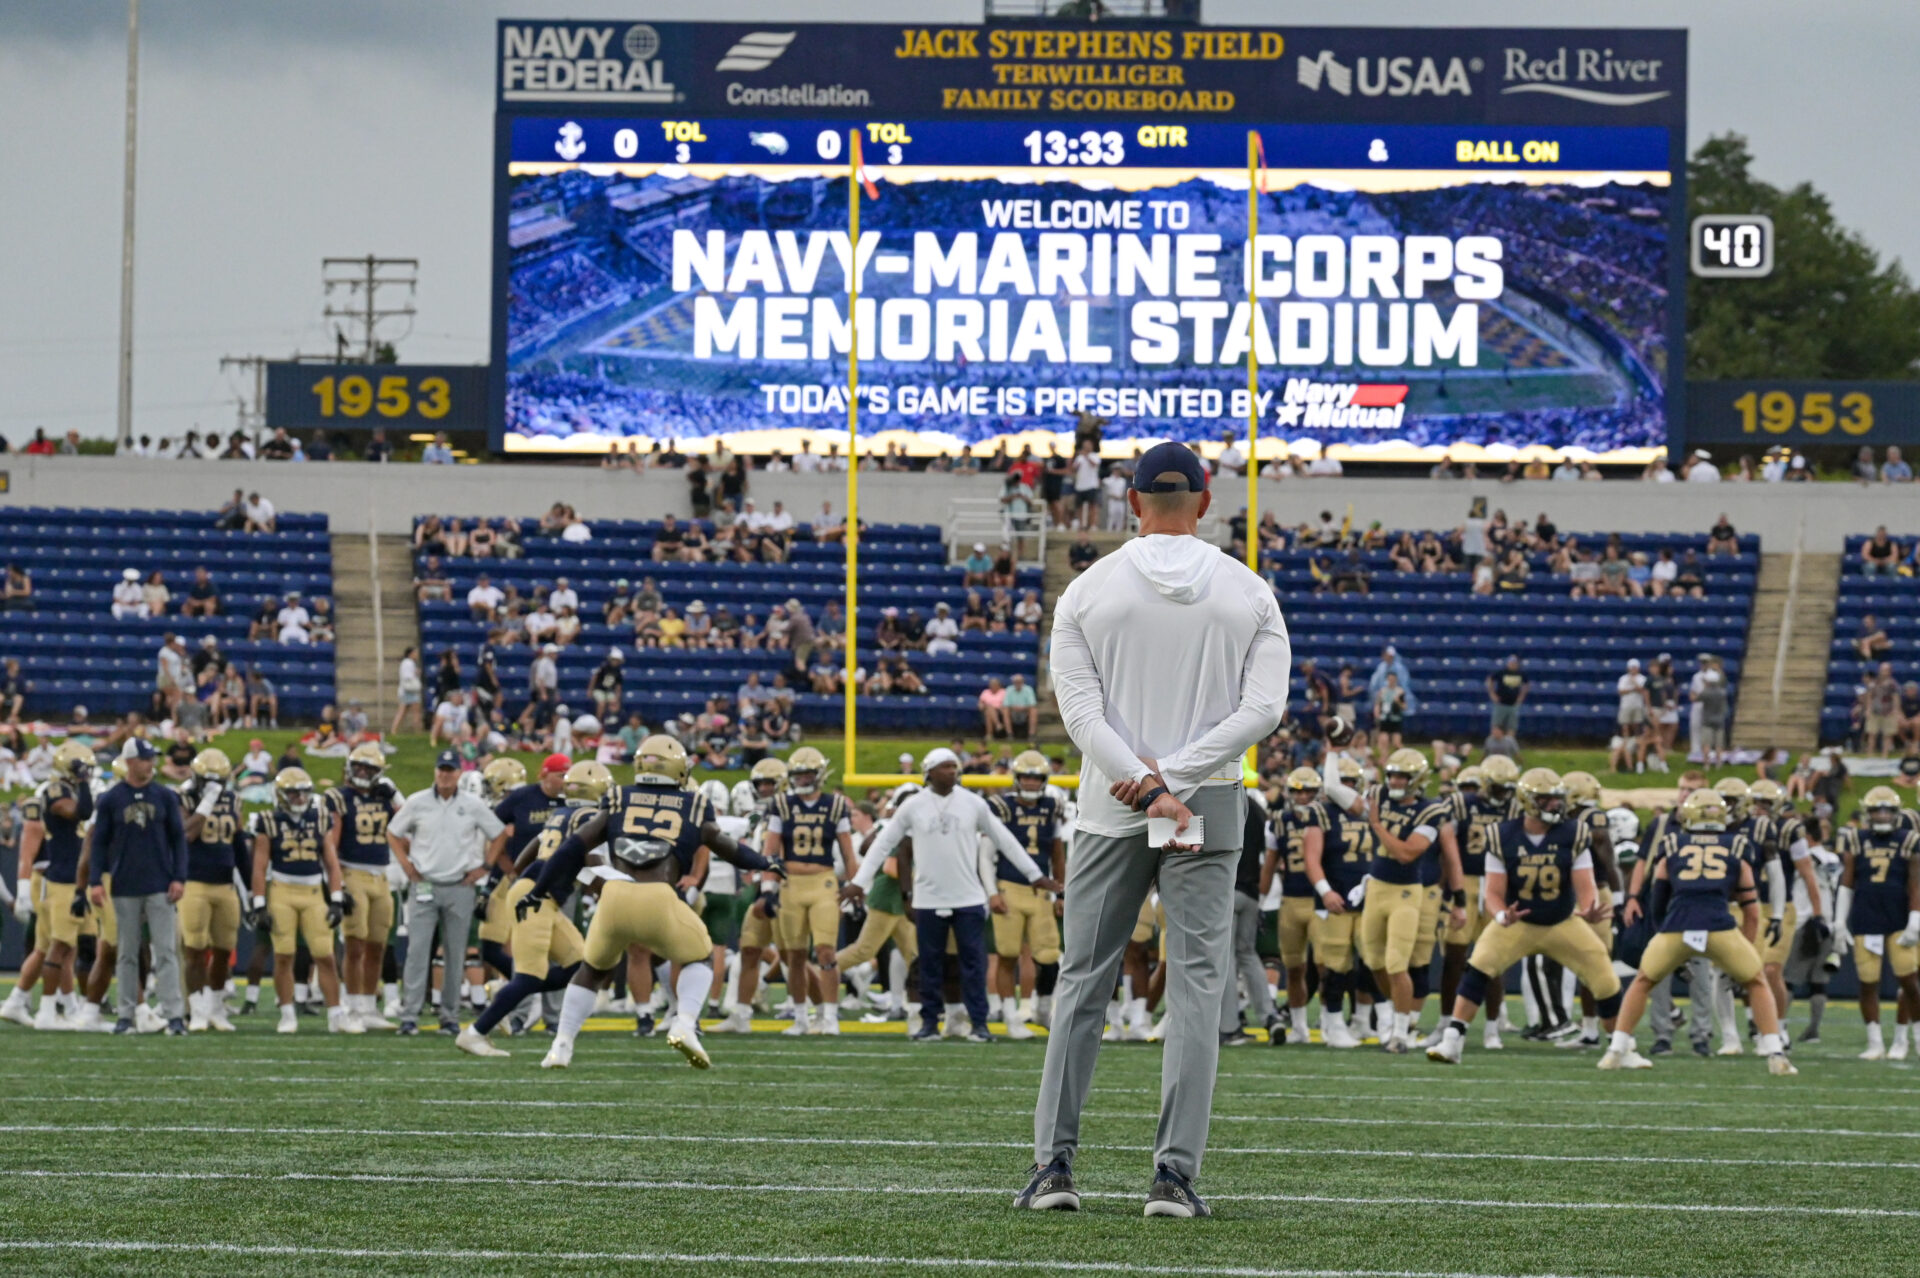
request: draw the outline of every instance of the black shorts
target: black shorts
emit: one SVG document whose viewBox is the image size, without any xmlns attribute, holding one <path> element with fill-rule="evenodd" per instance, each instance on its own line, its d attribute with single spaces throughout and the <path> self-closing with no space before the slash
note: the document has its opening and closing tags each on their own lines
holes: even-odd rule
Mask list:
<svg viewBox="0 0 1920 1278">
<path fill-rule="evenodd" d="M 1074 494 L 1076 506 L 1092 507 L 1097 504 L 1100 493 L 1100 489 L 1077 489 Z"/>
</svg>

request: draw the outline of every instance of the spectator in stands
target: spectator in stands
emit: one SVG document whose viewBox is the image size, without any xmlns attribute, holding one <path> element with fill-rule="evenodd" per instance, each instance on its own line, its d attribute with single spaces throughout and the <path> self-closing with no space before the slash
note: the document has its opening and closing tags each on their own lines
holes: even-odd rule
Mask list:
<svg viewBox="0 0 1920 1278">
<path fill-rule="evenodd" d="M 989 616 L 987 607 L 978 590 L 969 590 L 963 605 L 960 621 L 961 629 L 965 631 L 985 632 L 988 627 Z"/>
<path fill-rule="evenodd" d="M 1853 478 L 1863 485 L 1870 484 L 1878 477 L 1878 468 L 1872 448 L 1866 445 L 1860 445 L 1850 469 Z"/>
<path fill-rule="evenodd" d="M 1570 566 L 1568 574 L 1571 583 L 1570 596 L 1574 598 L 1596 598 L 1600 597 L 1601 566 L 1595 554 L 1589 551 L 1576 553 Z"/>
<path fill-rule="evenodd" d="M 1736 556 L 1739 552 L 1738 535 L 1727 514 L 1722 511 L 1709 533 L 1707 550 L 1709 556 Z"/>
<path fill-rule="evenodd" d="M 548 599 L 548 604 L 556 613 L 565 607 L 577 611 L 579 607 L 579 598 L 577 592 L 571 587 L 570 580 L 565 577 L 558 577 Z"/>
<path fill-rule="evenodd" d="M 1860 550 L 1861 571 L 1868 576 L 1894 576 L 1902 556 L 1902 547 L 1890 538 L 1886 526 L 1881 524 Z"/>
<path fill-rule="evenodd" d="M 903 654 L 894 660 L 889 677 L 891 692 L 896 695 L 917 695 L 924 694 L 926 690 L 924 682 L 917 673 L 911 668 L 907 657 Z M 882 667 L 887 664 L 883 660 Z"/>
<path fill-rule="evenodd" d="M 785 604 L 775 604 L 770 608 L 767 622 L 764 631 L 764 646 L 767 651 L 785 652 L 789 650 L 791 627 Z"/>
<path fill-rule="evenodd" d="M 1866 751 L 1882 756 L 1888 755 L 1900 738 L 1903 723 L 1901 711 L 1901 689 L 1890 662 L 1883 661 L 1878 666 L 1873 677 L 1868 681 L 1865 691 L 1865 715 L 1861 743 Z"/>
<path fill-rule="evenodd" d="M 618 646 L 608 648 L 606 656 L 590 676 L 589 688 L 596 714 L 603 723 L 611 723 L 618 719 L 621 710 L 624 692 L 624 654 Z"/>
<path fill-rule="evenodd" d="M 744 456 L 735 454 L 722 468 L 719 478 L 719 496 L 722 503 L 730 506 L 736 511 L 741 509 L 750 487 L 747 460 Z"/>
<path fill-rule="evenodd" d="M 1388 673 L 1380 687 L 1374 691 L 1372 707 L 1376 747 L 1382 757 L 1400 748 L 1407 710 L 1407 692 L 1400 686 L 1397 674 Z"/>
<path fill-rule="evenodd" d="M 1486 685 L 1490 706 L 1490 727 L 1502 729 L 1510 736 L 1517 738 L 1520 709 L 1530 689 L 1530 683 L 1523 671 L 1519 654 L 1510 654 L 1502 665 L 1486 678 Z"/>
<path fill-rule="evenodd" d="M 284 428 L 275 428 L 273 435 L 260 447 L 260 459 L 267 461 L 289 461 L 294 457 L 295 449 Z"/>
<path fill-rule="evenodd" d="M 1006 531 L 1012 537 L 1036 530 L 1035 495 L 1033 488 L 1025 482 L 1019 470 L 1010 470 L 1003 483 L 1002 493 L 999 499 Z"/>
<path fill-rule="evenodd" d="M 1068 550 L 1068 558 L 1071 569 L 1077 574 L 1083 572 L 1100 558 L 1100 553 L 1090 540 L 1086 531 L 1082 530 Z M 969 573 L 968 584 L 974 584 L 971 573 Z"/>
<path fill-rule="evenodd" d="M 560 540 L 569 544 L 582 544 L 592 540 L 592 532 L 590 527 L 570 505 L 565 509 L 567 521 L 560 534 Z"/>
<path fill-rule="evenodd" d="M 1024 674 L 1016 672 L 1005 692 L 1002 704 L 1003 721 L 1007 724 L 1010 737 L 1013 725 L 1017 722 L 1025 738 L 1031 742 L 1037 735 L 1038 702 L 1035 688 L 1028 683 Z"/>
<path fill-rule="evenodd" d="M 1684 478 L 1689 483 L 1717 483 L 1721 481 L 1721 474 L 1712 461 L 1710 453 L 1704 449 L 1696 449 L 1687 460 Z"/>
<path fill-rule="evenodd" d="M 451 744 L 467 725 L 469 712 L 467 697 L 463 689 L 456 689 L 437 701 L 430 729 L 429 746 L 437 746 L 443 738 Z"/>
<path fill-rule="evenodd" d="M 900 631 L 904 641 L 903 647 L 907 650 L 917 651 L 924 649 L 926 641 L 924 620 L 920 616 L 917 608 L 908 607 L 900 621 Z"/>
<path fill-rule="evenodd" d="M 403 723 L 410 719 L 415 732 L 424 730 L 422 719 L 423 681 L 419 666 L 417 649 L 410 645 L 403 652 L 398 664 L 397 683 L 397 710 L 389 730 L 390 735 L 399 733 Z"/>
<path fill-rule="evenodd" d="M 1909 463 L 1905 462 L 1900 446 L 1896 445 L 1889 445 L 1886 450 L 1884 462 L 1880 469 L 1879 479 L 1885 483 L 1904 483 L 1913 481 L 1913 472 Z"/>
<path fill-rule="evenodd" d="M 681 561 L 685 537 L 685 531 L 672 514 L 668 513 L 663 518 L 661 528 L 655 535 L 650 557 L 655 562 L 668 562 Z"/>
<path fill-rule="evenodd" d="M 30 575 L 22 564 L 14 562 L 7 566 L 4 583 L 0 588 L 0 608 L 14 612 L 33 612 L 36 607 L 33 596 L 33 583 Z"/>
<path fill-rule="evenodd" d="M 244 531 L 248 533 L 273 534 L 276 530 L 277 515 L 273 503 L 257 492 L 251 492 L 246 497 Z"/>
<path fill-rule="evenodd" d="M 1320 453 L 1307 463 L 1304 472 L 1308 477 L 1340 477 L 1343 473 L 1342 463 L 1323 448 Z"/>
<path fill-rule="evenodd" d="M 711 646 L 712 632 L 712 621 L 704 601 L 697 599 L 688 604 L 685 616 L 685 638 L 687 647 L 696 650 L 703 650 Z"/>
<path fill-rule="evenodd" d="M 1906 754 L 1910 756 L 1920 749 L 1920 682 L 1910 681 L 1902 683 L 1900 699 L 1900 735 Z"/>
<path fill-rule="evenodd" d="M 44 427 L 36 427 L 33 438 L 23 450 L 26 455 L 55 455 L 56 447 L 53 441 L 46 436 Z"/>
<path fill-rule="evenodd" d="M 438 515 L 430 514 L 416 523 L 413 532 L 413 545 L 417 555 L 444 555 L 447 549 L 446 538 L 446 526 Z"/>
<path fill-rule="evenodd" d="M 8 724 L 17 724 L 24 705 L 24 698 L 32 685 L 22 677 L 19 659 L 8 657 L 4 663 L 4 675 L 0 677 L 0 715 Z"/>
<path fill-rule="evenodd" d="M 838 695 L 843 689 L 844 669 L 832 660 L 830 654 L 823 649 L 809 666 L 806 674 L 812 690 L 817 695 Z"/>
<path fill-rule="evenodd" d="M 1606 598 L 1625 598 L 1630 595 L 1629 574 L 1631 566 L 1617 543 L 1610 541 L 1605 550 L 1599 567 L 1598 596 Z"/>
<path fill-rule="evenodd" d="M 110 604 L 112 616 L 117 619 L 143 619 L 148 615 L 144 592 L 137 569 L 130 567 L 123 570 L 122 579 L 112 590 Z"/>
<path fill-rule="evenodd" d="M 1638 737 L 1647 720 L 1647 678 L 1642 672 L 1641 662 L 1635 658 L 1627 660 L 1625 673 L 1617 680 L 1618 707 L 1616 721 L 1623 735 Z"/>
<path fill-rule="evenodd" d="M 468 557 L 470 553 L 471 535 L 463 529 L 462 521 L 456 517 L 449 520 L 442 536 L 443 547 L 442 552 L 446 557 L 453 558 Z"/>
<path fill-rule="evenodd" d="M 290 591 L 285 595 L 283 604 L 276 614 L 275 639 L 282 644 L 309 644 L 312 640 L 310 628 L 311 614 L 303 604 L 299 593 Z"/>
<path fill-rule="evenodd" d="M 1672 593 L 1677 597 L 1705 598 L 1705 569 L 1696 551 L 1688 547 L 1680 559 Z"/>
<path fill-rule="evenodd" d="M 1508 550 L 1496 571 L 1495 586 L 1499 594 L 1520 594 L 1527 590 L 1531 574 L 1531 569 L 1526 556 L 1516 544 Z"/>
<path fill-rule="evenodd" d="M 485 622 L 491 620 L 504 598 L 504 593 L 492 584 L 488 574 L 482 573 L 476 578 L 476 583 L 468 592 L 467 601 L 473 620 Z"/>
<path fill-rule="evenodd" d="M 220 596 L 205 565 L 196 567 L 193 580 L 182 603 L 180 613 L 181 617 L 212 617 L 220 614 Z"/>
<path fill-rule="evenodd" d="M 1676 477 L 1672 470 L 1668 468 L 1664 457 L 1656 457 L 1648 462 L 1641 475 L 1642 481 L 1649 482 L 1668 483 L 1675 482 Z"/>
<path fill-rule="evenodd" d="M 1072 479 L 1075 521 L 1081 529 L 1091 529 L 1098 518 L 1101 495 L 1101 465 L 1098 453 L 1092 441 L 1088 440 L 1081 444 L 1072 461 Z M 1244 467 L 1244 458 L 1237 452 L 1237 444 L 1222 454 L 1222 464 L 1231 454 Z"/>
<path fill-rule="evenodd" d="M 413 582 L 417 602 L 444 601 L 452 597 L 452 582 L 437 554 L 429 554 L 425 558 Z"/>
<path fill-rule="evenodd" d="M 229 663 L 219 649 L 217 636 L 210 633 L 203 637 L 198 650 L 190 656 L 189 663 L 191 674 L 197 680 L 200 674 L 212 667 L 216 672 L 224 671 Z"/>
<path fill-rule="evenodd" d="M 1874 614 L 1868 613 L 1861 618 L 1853 644 L 1857 654 L 1863 662 L 1879 660 L 1889 653 L 1892 647 L 1892 641 Z"/>
<path fill-rule="evenodd" d="M 172 596 L 164 581 L 162 573 L 156 569 L 149 574 L 142 587 L 143 599 L 147 610 L 146 615 L 150 617 L 160 617 L 165 615 Z"/>
<path fill-rule="evenodd" d="M 687 624 L 677 611 L 670 606 L 665 608 L 657 625 L 659 646 L 663 648 L 682 649 L 686 647 Z"/>
<path fill-rule="evenodd" d="M 943 601 L 936 604 L 934 617 L 925 626 L 926 650 L 930 656 L 948 655 L 958 652 L 959 623 L 952 617 L 950 605 Z"/>
<path fill-rule="evenodd" d="M 554 642 L 565 648 L 578 641 L 581 631 L 581 621 L 574 609 L 567 607 L 562 607 L 556 612 L 554 629 L 552 637 Z"/>
<path fill-rule="evenodd" d="M 811 450 L 811 440 L 802 438 L 799 450 L 791 460 L 791 469 L 798 473 L 816 473 L 822 468 L 822 458 Z"/>
<path fill-rule="evenodd" d="M 528 644 L 537 648 L 552 640 L 557 624 L 557 620 L 543 597 L 536 596 L 534 606 L 525 617 L 523 626 Z"/>
<path fill-rule="evenodd" d="M 603 603 L 602 610 L 603 625 L 610 628 L 628 625 L 635 610 L 635 604 L 630 581 L 624 577 L 615 581 L 613 594 Z"/>
<path fill-rule="evenodd" d="M 1628 569 L 1627 580 L 1629 593 L 1632 598 L 1642 598 L 1648 596 L 1653 578 L 1651 564 L 1645 551 L 1633 551 L 1628 556 Z"/>
<path fill-rule="evenodd" d="M 420 459 L 422 464 L 433 465 L 451 465 L 455 463 L 455 457 L 444 432 L 436 432 L 430 442 L 423 448 Z"/>
<path fill-rule="evenodd" d="M 972 547 L 971 553 L 963 562 L 963 584 L 970 587 L 989 585 L 988 578 L 993 565 L 992 559 L 987 555 L 985 543 L 975 542 Z"/>
<path fill-rule="evenodd" d="M 808 612 L 798 597 L 790 597 L 786 602 L 785 607 L 788 624 L 788 645 L 793 654 L 793 669 L 797 672 L 805 672 L 812 652 L 819 641 L 814 624 Z"/>
<path fill-rule="evenodd" d="M 176 634 L 169 632 L 163 636 L 163 642 L 156 655 L 156 695 L 153 710 L 154 718 L 172 718 L 188 686 L 188 666 L 184 643 Z"/>
<path fill-rule="evenodd" d="M 1724 761 L 1730 715 L 1731 687 L 1718 658 L 1712 657 L 1700 674 L 1701 687 L 1696 697 L 1701 713 L 1700 718 L 1701 734 L 1696 746 L 1701 751 L 1705 765 L 1710 768 L 1720 766 Z"/>
<path fill-rule="evenodd" d="M 1011 740 L 1012 734 L 1008 712 L 1005 707 L 1006 688 L 998 677 L 990 677 L 984 690 L 979 694 L 978 705 L 982 716 L 983 730 L 987 740 L 994 740 L 996 735 Z"/>
<path fill-rule="evenodd" d="M 558 701 L 558 658 L 560 650 L 557 645 L 549 643 L 541 647 L 529 667 L 528 688 L 528 702 L 520 718 L 521 725 L 543 732 L 550 727 Z"/>
<path fill-rule="evenodd" d="M 816 636 L 823 648 L 832 651 L 841 651 L 846 647 L 845 620 L 840 603 L 836 600 L 828 600 L 815 627 Z"/>
</svg>

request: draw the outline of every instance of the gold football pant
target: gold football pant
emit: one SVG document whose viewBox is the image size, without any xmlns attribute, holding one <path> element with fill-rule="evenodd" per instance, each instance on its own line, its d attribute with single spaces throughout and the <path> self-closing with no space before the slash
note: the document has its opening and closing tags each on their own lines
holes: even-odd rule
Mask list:
<svg viewBox="0 0 1920 1278">
<path fill-rule="evenodd" d="M 1491 922 L 1477 942 L 1468 961 L 1471 966 L 1492 979 L 1497 979 L 1506 969 L 1522 959 L 1542 954 L 1574 972 L 1598 1000 L 1608 998 L 1620 991 L 1620 982 L 1612 966 L 1608 951 L 1585 921 L 1572 916 L 1552 925 L 1537 925 L 1523 921 L 1506 926 Z"/>
<path fill-rule="evenodd" d="M 81 930 L 81 920 L 71 914 L 71 905 L 78 885 L 70 883 L 57 883 L 46 880 L 41 872 L 35 871 L 30 878 L 30 890 L 35 912 L 35 947 L 44 954 L 55 942 L 63 943 L 70 948 L 76 946 Z"/>
<path fill-rule="evenodd" d="M 237 891 L 232 885 L 186 881 L 178 908 L 180 943 L 184 949 L 196 951 L 212 949 L 229 952 L 236 945 L 240 921 L 240 905 Z"/>
<path fill-rule="evenodd" d="M 1445 935 L 1447 945 L 1470 945 L 1477 941 L 1490 923 L 1482 907 L 1482 878 L 1478 876 L 1463 876 L 1463 885 L 1466 897 L 1465 910 L 1466 918 L 1463 926 L 1459 928 L 1449 927 Z"/>
<path fill-rule="evenodd" d="M 918 957 L 917 930 L 913 922 L 904 915 L 870 909 L 854 944 L 836 954 L 836 965 L 843 970 L 874 959 L 890 938 L 906 963 L 913 963 Z"/>
<path fill-rule="evenodd" d="M 1317 912 L 1310 923 L 1309 934 L 1313 950 L 1323 970 L 1343 974 L 1351 972 L 1354 968 L 1355 942 L 1360 916 L 1351 911 L 1321 917 Z"/>
<path fill-rule="evenodd" d="M 1865 937 L 1854 937 L 1853 954 L 1859 980 L 1863 988 L 1876 988 L 1882 976 L 1883 960 L 1897 978 L 1911 975 L 1920 970 L 1920 947 L 1905 947 L 1894 944 L 1892 934 L 1879 938 L 1885 955 L 1872 953 L 1867 947 Z"/>
<path fill-rule="evenodd" d="M 1306 897 L 1282 897 L 1277 921 L 1278 947 L 1283 966 L 1290 969 L 1299 968 L 1305 963 L 1308 946 L 1315 920 L 1315 901 Z"/>
<path fill-rule="evenodd" d="M 1771 917 L 1770 906 L 1762 904 L 1760 908 L 1760 921 L 1761 955 L 1764 964 L 1784 966 L 1791 955 L 1792 945 L 1797 930 L 1797 911 L 1791 903 L 1785 907 L 1780 938 L 1771 944 L 1765 942 L 1767 925 Z"/>
<path fill-rule="evenodd" d="M 515 921 L 506 901 L 506 892 L 495 891 L 489 898 L 487 909 L 477 930 L 477 939 L 482 942 L 507 943 Z"/>
<path fill-rule="evenodd" d="M 583 955 L 583 939 L 575 923 L 562 912 L 557 902 L 547 899 L 523 920 L 515 918 L 514 907 L 534 889 L 534 879 L 520 879 L 500 894 L 506 901 L 508 917 L 515 919 L 510 935 L 510 945 L 516 975 L 525 973 L 543 978 L 551 965 L 566 967 L 580 961 Z"/>
<path fill-rule="evenodd" d="M 1395 884 L 1374 880 L 1369 882 L 1359 929 L 1360 956 L 1370 969 L 1381 975 L 1408 972 L 1411 968 L 1420 928 L 1425 890 L 1418 884 Z"/>
<path fill-rule="evenodd" d="M 342 931 L 346 938 L 385 943 L 391 930 L 395 912 L 394 899 L 384 872 L 374 871 L 348 866 L 342 868 L 344 893 L 353 903 L 353 910 L 343 918 Z"/>
<path fill-rule="evenodd" d="M 295 954 L 299 940 L 304 939 L 311 958 L 332 960 L 334 944 L 332 932 L 327 922 L 328 904 L 322 886 L 269 881 L 267 888 L 267 909 L 270 922 L 272 947 L 275 956 Z"/>
<path fill-rule="evenodd" d="M 607 882 L 600 894 L 598 906 L 584 940 L 583 958 L 596 971 L 608 971 L 624 960 L 628 946 L 639 945 L 670 962 L 681 964 L 710 960 L 712 947 L 704 924 L 673 887 L 663 882 Z"/>
<path fill-rule="evenodd" d="M 795 874 L 782 886 L 779 912 L 773 922 L 779 945 L 783 951 L 836 946 L 838 937 L 840 915 L 839 886 L 837 876 L 830 871 L 816 874 Z"/>
<path fill-rule="evenodd" d="M 995 953 L 1003 959 L 1018 959 L 1023 943 L 1029 946 L 1035 964 L 1059 963 L 1061 955 L 1061 937 L 1049 895 L 1026 884 L 1003 880 L 998 882 L 998 889 L 1005 901 L 1008 913 L 1001 915 L 991 915 Z"/>
<path fill-rule="evenodd" d="M 1638 973 L 1655 984 L 1681 967 L 1691 958 L 1706 957 L 1740 985 L 1747 985 L 1762 972 L 1760 955 L 1738 929 L 1729 928 L 1708 933 L 1705 951 L 1695 951 L 1684 942 L 1682 933 L 1664 932 L 1656 934 L 1646 947 Z"/>
</svg>

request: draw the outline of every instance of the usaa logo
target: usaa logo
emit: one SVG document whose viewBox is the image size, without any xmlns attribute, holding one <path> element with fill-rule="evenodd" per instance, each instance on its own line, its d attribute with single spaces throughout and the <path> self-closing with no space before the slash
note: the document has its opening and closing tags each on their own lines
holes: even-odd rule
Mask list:
<svg viewBox="0 0 1920 1278">
<path fill-rule="evenodd" d="M 1324 85 L 1342 96 L 1351 96 L 1356 89 L 1364 96 L 1375 97 L 1473 95 L 1469 73 L 1484 70 L 1481 58 L 1446 58 L 1443 65 L 1432 57 L 1356 57 L 1351 65 L 1340 62 L 1331 50 L 1322 50 L 1315 58 L 1297 57 L 1296 79 L 1303 87 L 1316 92 Z"/>
<path fill-rule="evenodd" d="M 503 27 L 500 75 L 501 96 L 507 101 L 592 101 L 648 103 L 672 103 L 683 99 L 665 73 L 659 32 L 647 22 L 625 26 L 557 23 L 544 25 L 510 24 Z"/>
</svg>

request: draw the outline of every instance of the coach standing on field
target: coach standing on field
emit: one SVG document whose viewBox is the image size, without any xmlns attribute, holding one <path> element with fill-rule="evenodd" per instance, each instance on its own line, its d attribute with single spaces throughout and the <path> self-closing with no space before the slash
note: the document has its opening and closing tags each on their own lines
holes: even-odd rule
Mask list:
<svg viewBox="0 0 1920 1278">
<path fill-rule="evenodd" d="M 403 1010 L 399 1034 L 415 1034 L 428 997 L 436 925 L 444 952 L 440 1022 L 442 1033 L 458 1034 L 468 935 L 475 908 L 476 884 L 486 874 L 484 859 L 488 843 L 506 828 L 484 801 L 459 789 L 461 759 L 449 749 L 438 754 L 433 786 L 409 797 L 388 823 L 388 840 L 411 886 L 407 907 L 408 946 L 403 975 Z"/>
<path fill-rule="evenodd" d="M 128 739 L 120 754 L 127 773 L 96 804 L 89 862 L 89 897 L 96 908 L 109 908 L 103 878 L 112 876 L 111 901 L 119 936 L 115 977 L 117 984 L 117 1033 L 133 1033 L 143 936 L 151 942 L 153 977 L 169 1035 L 184 1035 L 186 1010 L 182 992 L 175 904 L 183 894 L 189 865 L 182 807 L 177 793 L 153 780 L 157 753 L 151 742 L 137 737 Z"/>
<path fill-rule="evenodd" d="M 1154 1180 L 1145 1203 L 1145 1215 L 1204 1216 L 1211 1212 L 1194 1191 L 1206 1142 L 1218 1055 L 1223 983 L 1229 978 L 1234 918 L 1234 880 L 1245 830 L 1242 755 L 1279 724 L 1290 674 L 1290 642 L 1272 589 L 1259 576 L 1195 534 L 1210 501 L 1206 471 L 1187 447 L 1163 442 L 1139 460 L 1127 502 L 1140 521 L 1139 536 L 1074 579 L 1056 603 L 1050 662 L 1061 718 L 1083 758 L 1076 833 L 1065 899 L 1063 955 L 1035 1120 L 1035 1168 L 1016 1206 L 1077 1209 L 1072 1165 L 1110 993 L 1139 910 L 1157 880 L 1165 924 L 1168 1018 Z M 1172 818 L 1181 832 L 1193 817 L 1205 818 L 1202 842 L 1149 847 L 1148 816 Z"/>
</svg>

